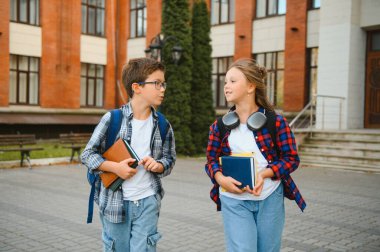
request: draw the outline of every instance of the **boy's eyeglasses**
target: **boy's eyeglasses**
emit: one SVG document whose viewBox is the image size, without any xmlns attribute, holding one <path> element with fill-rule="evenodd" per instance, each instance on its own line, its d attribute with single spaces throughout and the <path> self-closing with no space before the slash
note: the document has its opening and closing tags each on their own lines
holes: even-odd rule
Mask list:
<svg viewBox="0 0 380 252">
<path fill-rule="evenodd" d="M 140 85 L 149 84 L 154 84 L 156 89 L 159 90 L 161 89 L 161 87 L 165 89 L 166 89 L 167 83 L 165 82 L 153 81 L 149 81 L 147 82 L 138 82 L 136 83 Z"/>
</svg>

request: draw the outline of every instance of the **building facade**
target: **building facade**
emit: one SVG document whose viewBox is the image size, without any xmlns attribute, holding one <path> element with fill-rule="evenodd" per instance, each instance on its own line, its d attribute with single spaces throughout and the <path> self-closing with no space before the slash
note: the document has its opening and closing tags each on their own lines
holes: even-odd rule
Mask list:
<svg viewBox="0 0 380 252">
<path fill-rule="evenodd" d="M 105 112 L 126 102 L 127 96 L 120 82 L 122 66 L 128 59 L 145 56 L 144 50 L 161 30 L 161 20 L 162 0 L 75 0 L 71 1 L 25 0 L 5 0 L 0 3 L 0 119 L 0 133 L 34 133 L 41 137 L 53 137 L 62 132 L 91 131 Z M 252 57 L 268 68 L 268 95 L 276 108 L 286 114 L 299 112 L 313 99 L 317 100 L 316 127 L 349 129 L 366 128 L 380 128 L 380 15 L 380 0 L 336 0 L 332 1 L 304 0 L 206 0 L 210 10 L 213 68 L 213 81 L 212 85 L 215 109 L 222 114 L 228 107 L 223 94 L 224 77 L 229 64 L 240 57 Z"/>
</svg>

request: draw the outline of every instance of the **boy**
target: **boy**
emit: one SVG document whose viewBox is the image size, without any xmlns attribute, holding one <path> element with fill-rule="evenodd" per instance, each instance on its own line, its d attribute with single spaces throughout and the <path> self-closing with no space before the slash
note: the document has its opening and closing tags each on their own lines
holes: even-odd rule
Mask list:
<svg viewBox="0 0 380 252">
<path fill-rule="evenodd" d="M 169 175 L 175 163 L 176 158 L 174 134 L 171 125 L 167 121 L 168 127 L 163 145 L 158 125 L 158 118 L 155 108 L 162 103 L 166 87 L 163 64 L 152 59 L 146 58 L 138 58 L 129 61 L 122 71 L 122 80 L 130 99 L 129 103 L 121 107 L 123 117 L 120 130 L 115 139 L 122 138 L 127 140 L 140 158 L 139 166 L 135 169 L 131 168 L 128 164 L 135 159 L 127 159 L 119 163 L 105 160 L 102 156 L 105 148 L 105 141 L 106 133 L 110 123 L 110 112 L 105 114 L 96 128 L 89 142 L 81 155 L 82 161 L 92 172 L 97 173 L 104 171 L 113 172 L 125 180 L 120 188 L 114 192 L 104 187 L 102 183 L 98 181 L 95 191 L 95 201 L 99 205 L 100 219 L 103 227 L 102 234 L 104 251 L 156 251 L 156 244 L 161 236 L 157 231 L 157 226 L 161 200 L 164 193 L 160 178 Z"/>
</svg>

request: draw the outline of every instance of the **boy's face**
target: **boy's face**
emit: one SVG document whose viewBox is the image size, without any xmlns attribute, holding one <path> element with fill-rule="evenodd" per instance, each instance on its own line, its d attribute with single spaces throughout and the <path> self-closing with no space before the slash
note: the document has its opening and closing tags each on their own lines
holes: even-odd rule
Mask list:
<svg viewBox="0 0 380 252">
<path fill-rule="evenodd" d="M 165 89 L 161 84 L 166 81 L 165 80 L 164 74 L 161 70 L 157 70 L 148 76 L 146 80 L 145 79 L 146 84 L 142 85 L 138 85 L 137 89 L 135 89 L 135 94 L 139 94 L 140 97 L 151 106 L 157 107 L 157 106 L 161 105 L 162 102 L 164 98 Z M 158 81 L 158 84 L 153 83 Z"/>
</svg>

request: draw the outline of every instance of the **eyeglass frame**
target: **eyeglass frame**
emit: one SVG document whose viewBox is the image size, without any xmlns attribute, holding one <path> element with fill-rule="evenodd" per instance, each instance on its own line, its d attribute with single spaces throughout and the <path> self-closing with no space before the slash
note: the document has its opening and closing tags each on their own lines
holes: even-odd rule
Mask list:
<svg viewBox="0 0 380 252">
<path fill-rule="evenodd" d="M 140 85 L 149 84 L 155 84 L 156 91 L 157 90 L 161 90 L 161 88 L 164 88 L 166 91 L 167 85 L 167 83 L 166 82 L 152 81 L 148 81 L 144 82 L 138 82 L 136 83 Z"/>
</svg>

